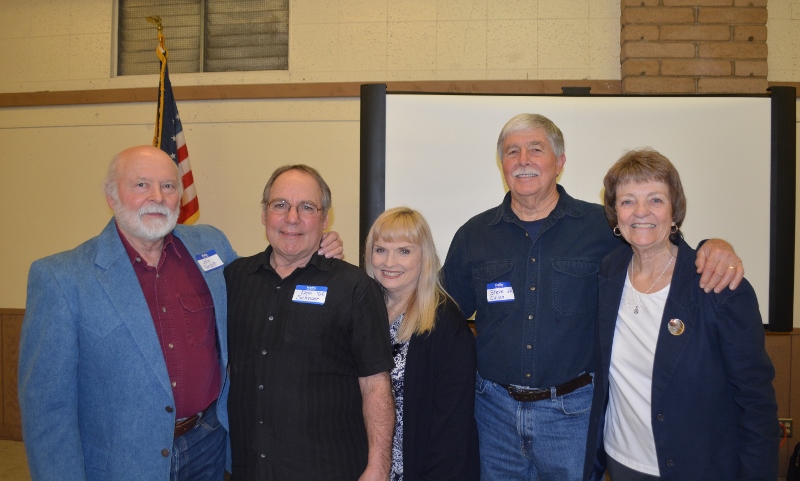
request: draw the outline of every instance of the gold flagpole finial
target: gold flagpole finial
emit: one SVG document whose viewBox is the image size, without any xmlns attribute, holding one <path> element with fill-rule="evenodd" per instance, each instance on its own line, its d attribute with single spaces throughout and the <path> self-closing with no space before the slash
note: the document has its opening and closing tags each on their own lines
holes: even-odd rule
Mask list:
<svg viewBox="0 0 800 481">
<path fill-rule="evenodd" d="M 158 16 L 147 16 L 146 20 L 157 27 L 158 35 L 159 45 L 162 50 L 164 49 L 164 38 L 162 32 L 162 19 Z"/>
<path fill-rule="evenodd" d="M 156 26 L 159 32 L 159 34 L 162 30 L 162 21 L 160 17 L 158 16 L 149 16 L 145 18 L 148 22 Z"/>
</svg>

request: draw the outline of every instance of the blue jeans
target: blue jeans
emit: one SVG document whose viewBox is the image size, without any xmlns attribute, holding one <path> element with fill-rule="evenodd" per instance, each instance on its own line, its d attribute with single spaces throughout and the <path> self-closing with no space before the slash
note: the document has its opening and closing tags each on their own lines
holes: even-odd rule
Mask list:
<svg viewBox="0 0 800 481">
<path fill-rule="evenodd" d="M 224 477 L 226 454 L 227 433 L 218 420 L 216 413 L 216 401 L 212 406 L 191 430 L 179 438 L 174 439 L 172 452 L 170 481 L 186 481 L 205 480 L 222 481 Z"/>
<path fill-rule="evenodd" d="M 478 374 L 476 378 L 476 390 L 475 413 L 479 434 L 481 477 L 483 481 L 531 480 L 544 481 L 580 481 L 582 477 L 589 417 L 593 391 L 593 383 L 565 395 L 534 402 L 520 402 L 513 399 L 504 387 L 491 381 L 485 380 Z"/>
</svg>

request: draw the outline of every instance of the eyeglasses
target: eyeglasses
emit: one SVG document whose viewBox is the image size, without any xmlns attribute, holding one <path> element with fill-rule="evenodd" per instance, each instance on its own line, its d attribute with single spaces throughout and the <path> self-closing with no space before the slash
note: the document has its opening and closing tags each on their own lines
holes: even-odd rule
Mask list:
<svg viewBox="0 0 800 481">
<path fill-rule="evenodd" d="M 300 217 L 309 218 L 316 216 L 323 209 L 311 203 L 305 202 L 298 205 L 294 206 L 283 200 L 274 200 L 268 203 L 268 208 L 271 213 L 279 215 L 284 215 L 288 214 L 292 207 L 295 207 L 297 212 Z"/>
</svg>

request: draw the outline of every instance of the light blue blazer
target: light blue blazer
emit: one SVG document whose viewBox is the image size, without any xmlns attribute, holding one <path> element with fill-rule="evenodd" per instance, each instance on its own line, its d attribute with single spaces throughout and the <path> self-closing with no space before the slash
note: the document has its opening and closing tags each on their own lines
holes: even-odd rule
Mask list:
<svg viewBox="0 0 800 481">
<path fill-rule="evenodd" d="M 168 480 L 175 422 L 174 401 L 167 369 L 152 318 L 137 278 L 112 219 L 100 234 L 74 249 L 35 261 L 30 267 L 26 311 L 21 334 L 19 360 L 19 394 L 24 438 L 32 480 Z M 212 295 L 215 311 L 222 380 L 217 412 L 222 425 L 227 431 L 227 365 L 226 292 L 222 267 L 206 273 L 198 266 Z M 193 256 L 215 250 L 226 266 L 236 255 L 222 232 L 210 226 L 178 226 L 173 231 Z"/>
</svg>

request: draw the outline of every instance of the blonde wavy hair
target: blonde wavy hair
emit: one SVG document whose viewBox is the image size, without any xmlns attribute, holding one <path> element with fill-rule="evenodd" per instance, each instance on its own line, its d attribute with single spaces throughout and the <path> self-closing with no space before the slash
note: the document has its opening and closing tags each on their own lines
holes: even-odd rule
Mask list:
<svg viewBox="0 0 800 481">
<path fill-rule="evenodd" d="M 387 242 L 408 242 L 420 246 L 422 267 L 418 282 L 409 300 L 404 317 L 398 332 L 398 340 L 403 341 L 407 340 L 414 334 L 423 334 L 432 330 L 435 322 L 436 309 L 449 299 L 454 302 L 441 285 L 439 273 L 440 264 L 429 225 L 418 211 L 405 207 L 399 207 L 385 211 L 376 219 L 367 236 L 365 244 L 364 263 L 365 269 L 370 277 L 375 278 L 375 272 L 372 265 L 371 257 L 375 242 L 379 240 Z"/>
</svg>

